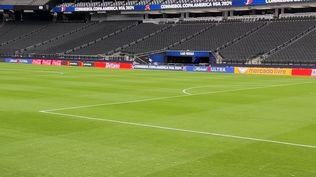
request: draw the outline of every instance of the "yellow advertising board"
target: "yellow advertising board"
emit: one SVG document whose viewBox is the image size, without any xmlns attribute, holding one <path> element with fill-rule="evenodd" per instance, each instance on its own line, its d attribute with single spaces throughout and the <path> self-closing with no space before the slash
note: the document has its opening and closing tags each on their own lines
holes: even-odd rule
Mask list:
<svg viewBox="0 0 316 177">
<path fill-rule="evenodd" d="M 287 76 L 291 76 L 292 74 L 292 69 L 286 68 L 267 68 L 249 67 L 235 67 L 235 74 L 241 74 L 258 75 L 272 75 Z"/>
</svg>

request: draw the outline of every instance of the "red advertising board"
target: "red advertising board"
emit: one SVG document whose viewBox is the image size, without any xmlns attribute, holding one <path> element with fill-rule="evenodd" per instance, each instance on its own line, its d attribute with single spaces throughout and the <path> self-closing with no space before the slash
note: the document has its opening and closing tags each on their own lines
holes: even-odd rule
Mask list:
<svg viewBox="0 0 316 177">
<path fill-rule="evenodd" d="M 78 63 L 80 67 L 83 67 L 84 63 L 81 61 L 78 62 Z"/>
<path fill-rule="evenodd" d="M 120 69 L 132 69 L 133 67 L 134 66 L 130 63 L 120 63 Z"/>
<path fill-rule="evenodd" d="M 130 63 L 126 63 L 110 62 L 94 62 L 94 67 L 100 68 L 115 69 L 132 69 L 133 67 L 134 66 Z"/>
<path fill-rule="evenodd" d="M 105 68 L 106 64 L 105 62 L 94 62 L 94 67 L 99 68 Z"/>
<path fill-rule="evenodd" d="M 63 65 L 69 66 L 69 63 L 71 62 L 64 60 L 60 63 Z"/>
<path fill-rule="evenodd" d="M 51 65 L 52 61 L 53 60 L 42 60 L 42 65 Z"/>
<path fill-rule="evenodd" d="M 120 63 L 108 62 L 106 62 L 105 68 L 112 69 L 120 69 Z"/>
<path fill-rule="evenodd" d="M 316 69 L 312 69 L 312 71 L 311 76 L 315 77 L 316 75 Z"/>
<path fill-rule="evenodd" d="M 51 65 L 57 66 L 61 66 L 62 65 L 62 61 L 60 60 L 52 60 Z"/>
<path fill-rule="evenodd" d="M 295 76 L 311 76 L 312 72 L 312 69 L 304 68 L 293 68 L 292 71 L 292 75 Z"/>
<path fill-rule="evenodd" d="M 42 64 L 42 60 L 40 59 L 33 59 L 32 62 L 32 64 L 37 65 L 41 65 Z"/>
</svg>

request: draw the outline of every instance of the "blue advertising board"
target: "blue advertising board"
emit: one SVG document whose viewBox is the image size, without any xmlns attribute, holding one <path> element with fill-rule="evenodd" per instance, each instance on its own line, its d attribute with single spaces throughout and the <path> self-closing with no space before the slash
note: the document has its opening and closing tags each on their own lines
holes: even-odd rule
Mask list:
<svg viewBox="0 0 316 177">
<path fill-rule="evenodd" d="M 234 67 L 227 66 L 227 67 L 212 66 L 210 70 L 212 71 L 210 72 L 219 73 L 234 73 Z"/>
<path fill-rule="evenodd" d="M 32 59 L 23 59 L 9 58 L 5 58 L 5 62 L 8 63 L 15 63 L 28 64 L 32 64 Z"/>
<path fill-rule="evenodd" d="M 210 72 L 210 67 L 208 66 L 199 66 L 189 65 L 184 67 L 184 71 L 193 72 Z"/>
</svg>

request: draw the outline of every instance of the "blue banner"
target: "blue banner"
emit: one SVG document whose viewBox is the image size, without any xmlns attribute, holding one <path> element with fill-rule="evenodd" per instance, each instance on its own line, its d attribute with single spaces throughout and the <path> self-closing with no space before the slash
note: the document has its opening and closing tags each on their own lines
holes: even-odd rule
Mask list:
<svg viewBox="0 0 316 177">
<path fill-rule="evenodd" d="M 169 50 L 171 51 L 166 51 L 166 56 L 170 56 L 177 57 L 185 56 L 200 57 L 209 57 L 213 55 L 210 52 L 206 51 L 177 51 Z"/>
<path fill-rule="evenodd" d="M 63 12 L 74 12 L 75 11 L 75 7 L 73 6 L 67 6 L 69 7 L 64 6 L 62 7 L 55 7 L 51 10 L 54 12 L 58 12 L 56 13 Z"/>
<path fill-rule="evenodd" d="M 14 6 L 12 5 L 0 5 L 0 9 L 3 10 L 13 10 Z"/>
<path fill-rule="evenodd" d="M 211 72 L 218 73 L 234 73 L 234 67 L 211 67 Z"/>
<path fill-rule="evenodd" d="M 148 11 L 157 10 L 161 10 L 161 5 L 159 4 L 153 4 L 149 5 L 138 5 L 134 6 L 134 10 L 137 11 Z"/>
<path fill-rule="evenodd" d="M 232 3 L 233 6 L 247 6 L 260 5 L 264 5 L 266 4 L 266 0 L 233 0 Z"/>
<path fill-rule="evenodd" d="M 160 54 L 153 54 L 149 56 L 151 62 L 154 63 L 164 63 L 165 62 L 164 59 L 164 54 L 158 53 Z"/>
</svg>

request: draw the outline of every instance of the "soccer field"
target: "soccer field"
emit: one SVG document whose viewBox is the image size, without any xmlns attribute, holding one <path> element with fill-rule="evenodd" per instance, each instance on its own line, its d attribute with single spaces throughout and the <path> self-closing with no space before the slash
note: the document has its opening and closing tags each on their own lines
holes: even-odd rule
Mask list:
<svg viewBox="0 0 316 177">
<path fill-rule="evenodd" d="M 0 63 L 0 177 L 7 177 L 316 177 L 316 79 L 307 77 L 259 76 L 161 71 L 121 70 L 109 70 L 89 68 L 5 64 Z"/>
</svg>

